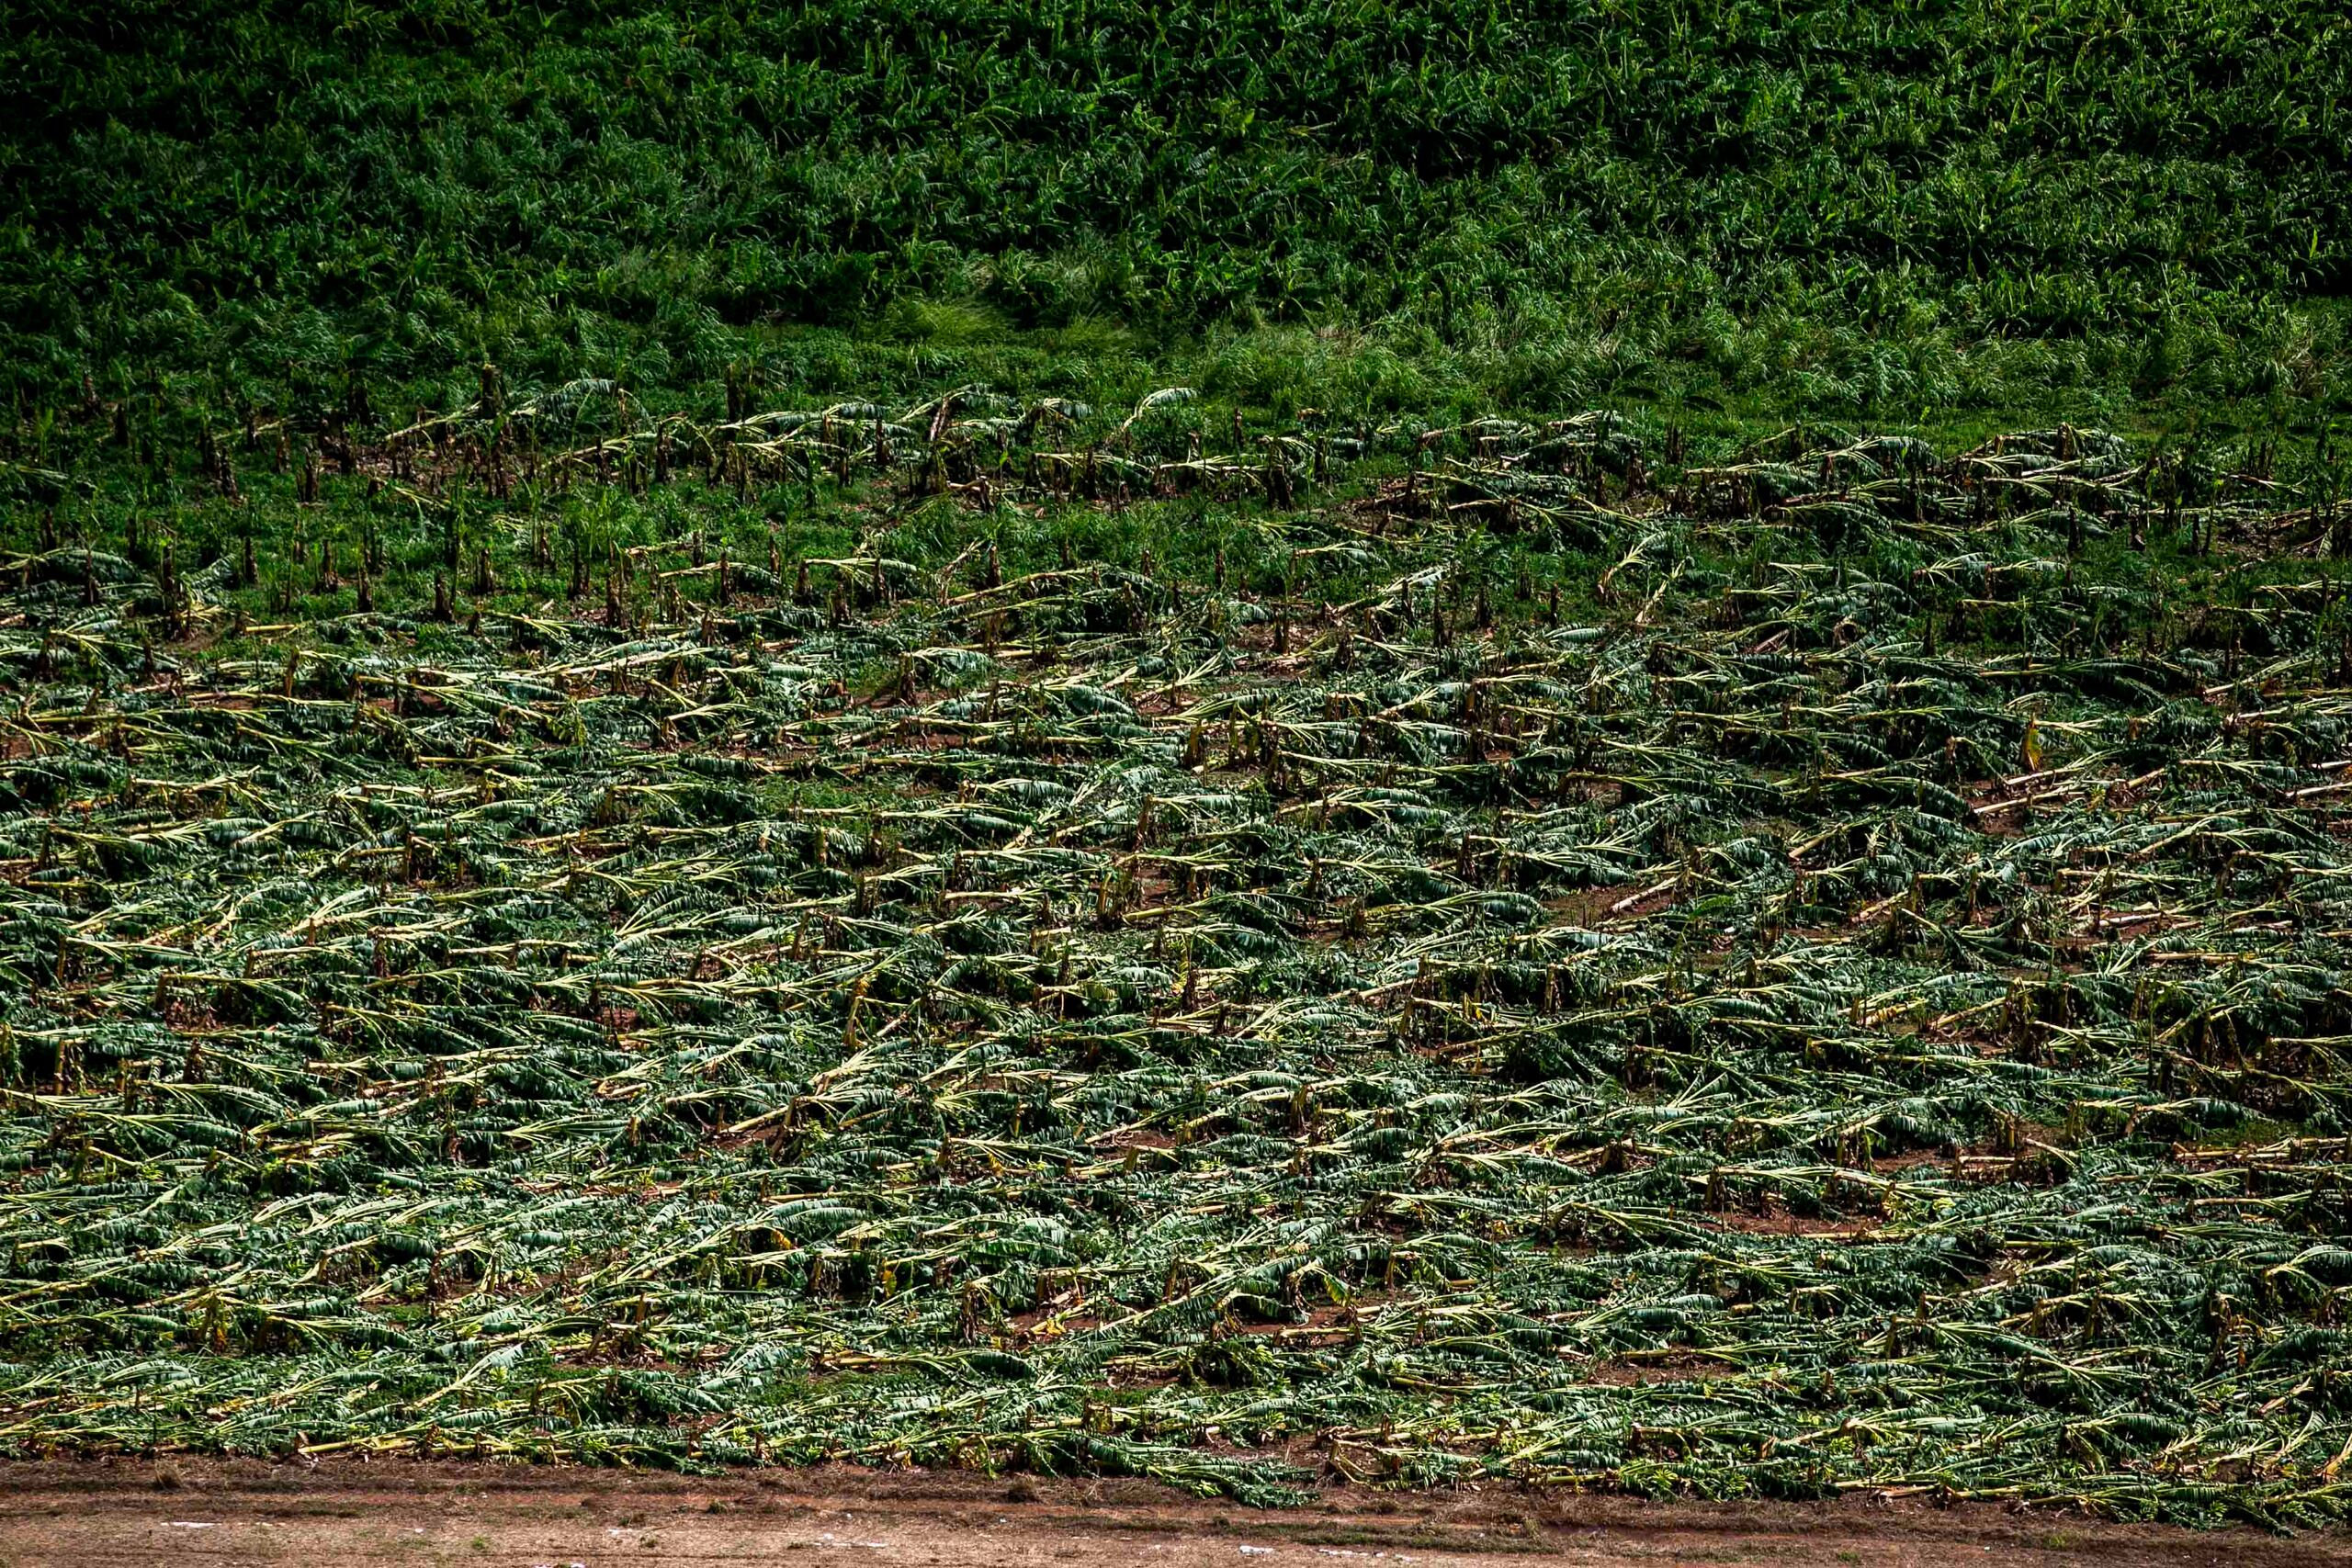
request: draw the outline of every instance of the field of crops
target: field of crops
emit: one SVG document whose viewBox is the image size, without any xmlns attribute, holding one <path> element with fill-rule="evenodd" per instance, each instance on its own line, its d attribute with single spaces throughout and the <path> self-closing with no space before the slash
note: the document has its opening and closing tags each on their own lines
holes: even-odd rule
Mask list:
<svg viewBox="0 0 2352 1568">
<path fill-rule="evenodd" d="M 359 1452 L 698 1465 L 815 1459 L 1141 1474 L 1276 1503 L 1318 1476 L 1422 1483 L 1484 1476 L 1713 1496 L 1850 1490 L 2078 1502 L 2121 1516 L 2305 1522 L 2343 1513 L 2352 1436 L 2346 940 L 2352 937 L 2352 626 L 2339 571 L 2352 510 L 2260 446 L 2146 450 L 2089 428 L 2017 432 L 1964 452 L 1817 428 L 1702 451 L 1679 428 L 1600 413 L 1541 423 L 1299 421 L 1253 429 L 1173 389 L 1113 411 L 963 389 L 920 403 L 769 412 L 730 381 L 723 417 L 656 414 L 608 382 L 524 393 L 493 374 L 448 413 L 251 422 L 181 442 L 137 400 L 66 407 L 7 469 L 23 538 L 0 556 L 0 1442 L 12 1450 Z"/>
<path fill-rule="evenodd" d="M 2352 22 L 2327 0 L 647 0 L 0 1 L 0 1455 L 238 1453 L 716 1467 L 813 1461 L 1150 1478 L 1262 1505 L 1339 1486 L 1537 1485 L 1699 1498 L 1964 1497 L 2287 1528 L 2352 1513 Z"/>
</svg>

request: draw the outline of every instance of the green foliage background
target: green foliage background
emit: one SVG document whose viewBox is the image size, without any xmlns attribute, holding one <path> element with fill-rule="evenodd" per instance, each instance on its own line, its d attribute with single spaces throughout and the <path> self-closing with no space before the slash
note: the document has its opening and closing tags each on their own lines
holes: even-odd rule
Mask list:
<svg viewBox="0 0 2352 1568">
<path fill-rule="evenodd" d="M 486 355 L 525 378 L 613 373 L 644 390 L 704 382 L 744 359 L 792 389 L 870 391 L 967 376 L 1017 388 L 1125 396 L 1180 374 L 1236 402 L 1384 409 L 1662 402 L 1885 420 L 2060 406 L 2069 414 L 2245 405 L 2245 418 L 2305 424 L 2343 399 L 2341 302 L 2352 223 L 2352 26 L 2324 0 L 1659 4 L 1069 0 L 841 0 L 797 6 L 214 4 L 1 6 L 0 376 L 28 402 L 95 378 L 105 394 L 177 378 L 265 403 L 380 376 L 454 397 Z"/>
</svg>

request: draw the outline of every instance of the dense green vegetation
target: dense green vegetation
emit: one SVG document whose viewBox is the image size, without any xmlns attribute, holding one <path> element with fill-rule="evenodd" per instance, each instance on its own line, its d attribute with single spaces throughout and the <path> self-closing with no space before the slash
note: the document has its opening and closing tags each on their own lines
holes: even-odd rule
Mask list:
<svg viewBox="0 0 2352 1568">
<path fill-rule="evenodd" d="M 2113 415 L 2234 406 L 2237 423 L 2301 426 L 2344 396 L 2342 296 L 2352 250 L 2352 23 L 2324 0 L 1838 5 L 1759 0 L 1649 5 L 1247 0 L 1226 4 L 857 0 L 803 6 L 50 4 L 10 6 L 1 75 L 0 376 L 35 406 L 96 379 L 105 396 L 185 376 L 190 394 L 291 408 L 358 377 L 429 384 L 420 400 L 452 402 L 484 357 L 528 382 L 613 374 L 648 395 L 754 364 L 784 395 L 929 391 L 964 380 L 1119 400 L 1177 378 L 1265 409 L 1564 411 L 1666 400 L 1906 423 L 1966 408 Z"/>
</svg>

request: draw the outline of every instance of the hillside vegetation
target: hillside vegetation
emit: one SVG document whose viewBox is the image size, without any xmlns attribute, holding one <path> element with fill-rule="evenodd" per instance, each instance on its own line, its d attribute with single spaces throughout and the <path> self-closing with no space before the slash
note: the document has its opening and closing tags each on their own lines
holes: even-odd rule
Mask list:
<svg viewBox="0 0 2352 1568">
<path fill-rule="evenodd" d="M 763 363 L 783 388 L 834 392 L 977 378 L 1130 398 L 1172 369 L 1246 403 L 1432 410 L 1441 402 L 1555 409 L 1678 399 L 1883 422 L 1955 408 L 2245 405 L 2242 418 L 2300 421 L 2342 394 L 2340 298 L 2352 249 L 2352 22 L 2321 0 L 1842 5 L 1751 0 L 1649 5 L 1254 0 L 1143 6 L 1120 0 L 832 0 L 811 6 L 17 5 L 6 48 L 5 373 L 23 398 L 179 376 L 268 402 L 364 375 L 410 382 L 496 359 L 520 377 L 614 374 L 644 390 L 715 381 L 728 363 Z"/>
</svg>

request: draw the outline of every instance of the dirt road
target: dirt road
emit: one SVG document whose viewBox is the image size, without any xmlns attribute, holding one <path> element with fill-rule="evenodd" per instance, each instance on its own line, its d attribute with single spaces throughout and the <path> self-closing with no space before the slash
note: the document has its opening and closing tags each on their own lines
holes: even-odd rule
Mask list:
<svg viewBox="0 0 2352 1568">
<path fill-rule="evenodd" d="M 2352 1562 L 2352 1535 L 2282 1539 L 2242 1531 L 2196 1533 L 1970 1506 L 1653 1505 L 1624 1498 L 1544 1495 L 1499 1487 L 1426 1495 L 1338 1491 L 1316 1506 L 1272 1513 L 1200 1501 L 1145 1483 L 1012 1479 L 828 1468 L 718 1478 L 461 1463 L 90 1461 L 0 1464 L 0 1568 L 247 1564 L 466 1564 L 594 1568 L 652 1564 L 859 1563 L 975 1568 L 1119 1564 L 1123 1568 L 1526 1568 L 1530 1564 L 1883 1564 L 1908 1568 L 1964 1564 L 2221 1564 L 2240 1568 Z"/>
</svg>

